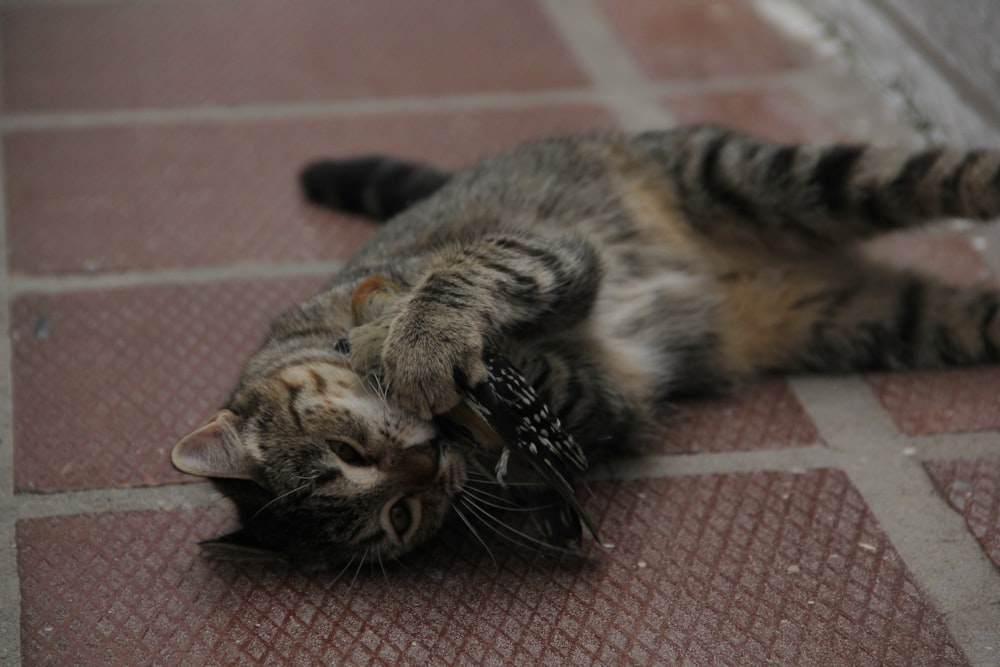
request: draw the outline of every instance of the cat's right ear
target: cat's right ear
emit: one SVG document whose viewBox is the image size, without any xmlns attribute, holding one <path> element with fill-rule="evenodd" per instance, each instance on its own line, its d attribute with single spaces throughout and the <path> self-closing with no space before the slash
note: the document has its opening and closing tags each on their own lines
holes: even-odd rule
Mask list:
<svg viewBox="0 0 1000 667">
<path fill-rule="evenodd" d="M 184 473 L 202 477 L 207 477 L 254 480 L 257 466 L 246 450 L 239 436 L 238 417 L 229 410 L 223 410 L 218 413 L 204 426 L 196 430 L 178 442 L 173 448 L 171 454 L 171 462 L 176 469 Z"/>
</svg>

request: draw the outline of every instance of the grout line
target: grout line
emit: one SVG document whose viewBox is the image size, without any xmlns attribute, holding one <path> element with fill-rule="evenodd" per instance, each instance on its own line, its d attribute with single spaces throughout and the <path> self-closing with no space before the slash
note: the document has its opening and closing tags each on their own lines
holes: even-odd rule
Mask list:
<svg viewBox="0 0 1000 667">
<path fill-rule="evenodd" d="M 659 129 L 676 125 L 674 118 L 658 100 L 646 78 L 626 49 L 594 0 L 538 0 L 548 14 L 580 66 L 588 73 L 597 91 L 603 100 L 615 113 L 623 127 L 628 130 Z"/>
<path fill-rule="evenodd" d="M 593 471 L 586 476 L 590 480 L 628 480 L 639 479 L 770 471 L 781 471 L 799 473 L 808 469 L 832 467 L 835 462 L 829 449 L 822 445 L 729 452 L 667 455 L 654 455 L 616 459 L 594 466 Z"/>
<path fill-rule="evenodd" d="M 151 487 L 71 491 L 48 494 L 35 493 L 19 494 L 17 513 L 18 519 L 31 519 L 56 516 L 132 511 L 189 509 L 194 507 L 213 506 L 227 501 L 207 482 L 197 483 L 182 483 Z"/>
<path fill-rule="evenodd" d="M 2 145 L 0 145 L 0 664 L 19 665 L 21 661 L 20 584 L 17 557 L 16 528 L 16 499 L 14 495 L 14 457 L 11 350 L 9 310 L 9 288 L 6 206 L 5 196 L 6 186 Z M 0 32 L 0 46 L 4 36 Z"/>
<path fill-rule="evenodd" d="M 651 121 L 657 128 L 673 125 L 673 118 L 659 102 L 666 95 L 701 94 L 779 86 L 794 87 L 813 71 L 807 68 L 765 74 L 650 83 L 640 78 L 640 74 L 620 79 L 610 71 L 601 74 L 606 80 L 595 89 L 570 89 L 515 93 L 478 93 L 369 99 L 247 104 L 234 106 L 212 106 L 169 108 L 119 109 L 60 112 L 45 111 L 8 113 L 0 117 L 0 129 L 5 132 L 76 129 L 123 125 L 175 124 L 181 123 L 319 118 L 345 116 L 464 111 L 487 109 L 517 109 L 570 104 L 603 104 L 640 123 L 625 123 L 626 129 L 648 129 Z M 552 0 L 560 12 L 567 13 L 571 5 Z"/>
<path fill-rule="evenodd" d="M 170 108 L 115 109 L 62 112 L 26 112 L 6 114 L 0 121 L 4 131 L 83 128 L 110 125 L 162 124 L 190 122 L 295 119 L 318 117 L 430 112 L 435 111 L 465 111 L 483 108 L 516 108 L 560 104 L 599 103 L 600 99 L 585 88 L 519 93 L 475 93 L 438 96 L 389 97 L 377 99 L 369 99 L 240 104 L 235 106 L 205 106 Z"/>
<path fill-rule="evenodd" d="M 214 267 L 176 268 L 156 269 L 145 271 L 127 271 L 118 273 L 66 274 L 42 276 L 14 275 L 9 278 L 9 292 L 15 296 L 25 293 L 58 293 L 89 290 L 130 288 L 147 286 L 200 284 L 268 278 L 288 278 L 318 276 L 329 277 L 338 271 L 343 264 L 342 260 L 318 260 L 314 261 L 296 261 L 262 264 L 245 263 Z"/>
<path fill-rule="evenodd" d="M 979 458 L 1000 457 L 1000 438 L 996 432 L 982 432 L 965 434 L 920 436 L 910 438 L 906 443 L 905 453 L 913 452 L 914 457 L 921 462 Z"/>
<path fill-rule="evenodd" d="M 996 641 L 996 628 L 1000 627 L 1000 572 L 988 558 L 960 515 L 952 510 L 936 490 L 920 461 L 903 453 L 915 441 L 899 434 L 888 413 L 884 410 L 860 377 L 842 378 L 796 378 L 791 381 L 792 388 L 834 454 L 834 465 L 844 470 L 864 498 L 874 516 L 923 589 L 928 592 L 963 651 L 974 665 L 996 665 L 1000 656 L 1000 646 Z"/>
</svg>

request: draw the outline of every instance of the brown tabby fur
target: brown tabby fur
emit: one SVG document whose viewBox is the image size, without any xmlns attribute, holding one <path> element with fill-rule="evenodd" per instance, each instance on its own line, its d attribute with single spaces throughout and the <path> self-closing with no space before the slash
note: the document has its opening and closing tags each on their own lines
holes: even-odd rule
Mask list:
<svg viewBox="0 0 1000 667">
<path fill-rule="evenodd" d="M 581 136 L 535 142 L 452 175 L 378 157 L 313 165 L 302 176 L 308 196 L 319 204 L 390 220 L 346 265 L 329 288 L 275 320 L 263 348 L 250 360 L 224 412 L 176 447 L 173 460 L 181 470 L 213 478 L 239 505 L 245 529 L 208 547 L 224 555 L 280 552 L 294 559 L 324 563 L 395 558 L 435 533 L 449 511 L 482 519 L 500 443 L 475 446 L 450 440 L 445 425 L 461 401 L 455 378 L 478 382 L 486 373 L 481 357 L 485 344 L 502 350 L 525 375 L 593 460 L 615 453 L 646 431 L 666 400 L 729 389 L 763 373 L 921 368 L 995 361 L 1000 353 L 1000 294 L 989 288 L 959 288 L 873 264 L 858 251 L 861 241 L 949 216 L 984 220 L 1000 216 L 1000 152 L 785 145 L 755 140 L 717 127 L 700 126 L 662 132 Z"/>
</svg>

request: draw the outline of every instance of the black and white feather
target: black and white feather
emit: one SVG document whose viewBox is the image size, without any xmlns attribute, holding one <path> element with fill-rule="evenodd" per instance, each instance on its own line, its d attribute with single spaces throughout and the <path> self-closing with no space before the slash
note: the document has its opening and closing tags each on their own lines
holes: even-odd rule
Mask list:
<svg viewBox="0 0 1000 667">
<path fill-rule="evenodd" d="M 472 387 L 462 381 L 467 403 L 511 449 L 519 453 L 551 487 L 546 495 L 553 496 L 553 506 L 538 515 L 547 539 L 557 543 L 571 541 L 579 544 L 582 534 L 581 521 L 597 539 L 597 528 L 576 497 L 574 479 L 575 473 L 585 471 L 588 464 L 582 449 L 523 376 L 503 355 L 495 351 L 487 351 L 483 357 L 488 373 L 486 380 Z M 498 463 L 496 472 L 498 481 L 502 483 L 508 453 L 505 449 Z"/>
</svg>

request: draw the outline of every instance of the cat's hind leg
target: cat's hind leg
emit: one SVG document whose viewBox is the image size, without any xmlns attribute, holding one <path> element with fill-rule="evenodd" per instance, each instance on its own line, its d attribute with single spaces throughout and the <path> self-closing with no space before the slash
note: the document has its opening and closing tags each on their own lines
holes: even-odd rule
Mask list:
<svg viewBox="0 0 1000 667">
<path fill-rule="evenodd" d="M 1000 361 L 1000 291 L 990 286 L 966 287 L 947 285 L 926 276 L 875 266 L 869 266 L 853 275 L 846 274 L 835 284 L 830 284 L 810 295 L 805 293 L 793 304 L 787 316 L 799 322 L 800 340 L 788 347 L 784 362 L 776 370 L 835 372 L 846 372 L 885 369 L 924 369 Z"/>
<path fill-rule="evenodd" d="M 379 220 L 387 220 L 435 192 L 448 181 L 450 174 L 426 165 L 378 156 L 369 156 L 340 160 L 327 160 L 314 162 L 303 168 L 299 178 L 304 195 L 312 203 L 326 208 Z"/>
</svg>

